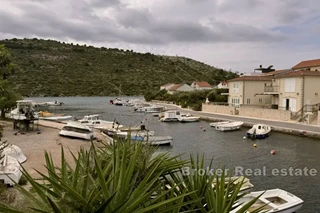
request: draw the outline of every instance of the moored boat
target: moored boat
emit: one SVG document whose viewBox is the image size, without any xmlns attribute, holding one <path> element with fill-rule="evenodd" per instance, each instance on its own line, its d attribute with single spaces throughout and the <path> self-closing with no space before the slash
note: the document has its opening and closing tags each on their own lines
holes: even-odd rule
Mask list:
<svg viewBox="0 0 320 213">
<path fill-rule="evenodd" d="M 79 122 L 73 121 L 69 121 L 61 130 L 59 133 L 59 135 L 67 137 L 84 139 L 86 140 L 90 140 L 94 138 L 93 132 L 92 129 L 85 125 Z"/>
<path fill-rule="evenodd" d="M 239 210 L 245 205 L 253 199 L 259 196 L 260 196 L 256 202 L 245 212 L 249 213 L 254 211 L 258 209 L 263 210 L 263 212 L 270 213 L 292 213 L 296 211 L 301 208 L 304 202 L 303 200 L 296 196 L 284 190 L 280 189 L 271 189 L 271 190 L 252 192 L 248 194 L 243 196 L 238 202 L 238 206 L 229 213 L 235 213 Z"/>
<path fill-rule="evenodd" d="M 271 132 L 271 127 L 265 124 L 254 124 L 252 128 L 247 131 L 247 137 L 249 138 L 258 139 L 262 139 L 268 137 L 270 132 Z"/>
<path fill-rule="evenodd" d="M 221 131 L 228 131 L 239 130 L 240 128 L 243 124 L 243 122 L 239 121 L 235 121 L 233 122 L 217 125 L 216 124 L 215 129 Z"/>
<path fill-rule="evenodd" d="M 220 122 L 216 122 L 210 123 L 211 128 L 212 127 L 216 127 L 218 125 L 227 124 L 231 122 L 232 121 L 222 121 Z"/>
<path fill-rule="evenodd" d="M 164 111 L 164 116 L 159 119 L 159 121 L 166 122 L 175 122 L 179 121 L 180 117 L 181 117 L 181 113 L 178 111 L 166 111 L 165 113 Z"/>
<path fill-rule="evenodd" d="M 180 118 L 177 119 L 181 122 L 195 122 L 199 121 L 200 117 L 189 115 L 191 114 L 187 114 L 185 115 L 181 115 Z"/>
<path fill-rule="evenodd" d="M 170 145 L 172 143 L 173 139 L 171 136 L 143 136 L 131 135 L 131 140 L 134 141 L 140 142 L 144 144 L 157 145 Z"/>
</svg>

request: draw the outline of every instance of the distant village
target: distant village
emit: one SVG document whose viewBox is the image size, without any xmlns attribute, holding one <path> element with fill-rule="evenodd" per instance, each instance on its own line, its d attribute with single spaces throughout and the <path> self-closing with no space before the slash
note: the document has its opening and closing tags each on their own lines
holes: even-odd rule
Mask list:
<svg viewBox="0 0 320 213">
<path fill-rule="evenodd" d="M 221 93 L 228 96 L 228 102 L 224 106 L 219 103 L 203 103 L 202 111 L 226 114 L 237 115 L 286 121 L 291 120 L 320 125 L 320 119 L 318 113 L 320 106 L 320 59 L 313 59 L 299 62 L 291 68 L 287 69 L 279 70 L 272 69 L 272 65 L 265 69 L 261 66 L 252 73 L 245 74 L 233 79 L 220 83 L 213 87 L 207 82 L 194 82 L 190 85 L 186 84 L 177 84 L 169 83 L 161 86 L 160 90 L 165 89 L 171 94 L 180 91 L 187 91 L 211 89 L 215 88 L 224 89 L 228 89 L 228 93 Z"/>
</svg>

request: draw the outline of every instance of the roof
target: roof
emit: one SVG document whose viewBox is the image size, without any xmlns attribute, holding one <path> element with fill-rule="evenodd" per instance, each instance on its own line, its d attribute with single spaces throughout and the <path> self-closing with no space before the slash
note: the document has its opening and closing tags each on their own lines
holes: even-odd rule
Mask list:
<svg viewBox="0 0 320 213">
<path fill-rule="evenodd" d="M 280 76 L 276 76 L 276 78 L 280 78 L 293 77 L 310 76 L 320 76 L 320 71 L 311 71 L 301 70 L 297 70 L 299 71 L 294 71 L 279 75 Z"/>
<path fill-rule="evenodd" d="M 168 90 L 170 91 L 174 91 L 181 87 L 182 86 L 184 85 L 182 84 L 175 84 L 175 85 L 169 88 Z"/>
<path fill-rule="evenodd" d="M 293 69 L 305 68 L 310 67 L 320 66 L 320 59 L 314 59 L 312 60 L 308 60 L 302 61 L 293 67 Z"/>
<path fill-rule="evenodd" d="M 278 70 L 267 73 L 263 73 L 262 76 L 269 76 L 273 75 L 273 76 L 286 73 L 292 71 L 291 69 L 281 69 L 283 70 Z"/>
<path fill-rule="evenodd" d="M 171 85 L 173 85 L 173 83 L 168 83 L 166 84 L 161 86 L 161 87 L 165 87 Z"/>
<path fill-rule="evenodd" d="M 211 87 L 211 85 L 207 82 L 193 82 L 193 83 L 198 85 L 200 87 Z"/>
<path fill-rule="evenodd" d="M 271 77 L 263 76 L 242 76 L 244 77 L 239 77 L 232 79 L 228 80 L 227 82 L 245 81 L 270 81 L 271 79 Z"/>
</svg>

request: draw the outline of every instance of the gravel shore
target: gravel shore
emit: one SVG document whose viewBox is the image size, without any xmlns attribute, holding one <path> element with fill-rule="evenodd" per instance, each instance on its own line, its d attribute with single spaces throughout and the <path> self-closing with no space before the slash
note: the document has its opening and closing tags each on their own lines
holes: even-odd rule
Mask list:
<svg viewBox="0 0 320 213">
<path fill-rule="evenodd" d="M 60 136 L 58 134 L 60 130 L 54 128 L 39 126 L 40 134 L 35 131 L 29 132 L 22 134 L 19 133 L 15 135 L 15 133 L 19 131 L 13 128 L 13 124 L 9 122 L 1 122 L 1 124 L 4 128 L 2 141 L 7 141 L 12 144 L 16 145 L 21 148 L 22 151 L 27 158 L 27 160 L 22 165 L 29 173 L 32 177 L 37 178 L 41 176 L 33 169 L 39 170 L 41 172 L 46 173 L 46 170 L 44 166 L 45 162 L 44 152 L 46 151 L 50 152 L 55 163 L 58 165 L 60 164 L 61 149 L 61 145 L 63 145 L 66 159 L 72 166 L 74 164 L 72 156 L 70 153 L 70 151 L 76 154 L 78 150 L 82 147 L 86 149 L 89 149 L 91 145 L 90 141 L 81 140 L 77 139 L 72 139 Z"/>
</svg>

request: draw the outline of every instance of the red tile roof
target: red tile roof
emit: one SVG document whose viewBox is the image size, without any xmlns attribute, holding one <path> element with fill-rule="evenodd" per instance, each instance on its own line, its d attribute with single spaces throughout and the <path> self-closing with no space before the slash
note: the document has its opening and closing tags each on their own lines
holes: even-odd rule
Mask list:
<svg viewBox="0 0 320 213">
<path fill-rule="evenodd" d="M 275 77 L 275 78 L 279 78 L 294 77 L 309 76 L 320 76 L 320 71 L 311 71 L 301 70 L 297 70 L 299 71 L 294 71 L 283 74 Z"/>
<path fill-rule="evenodd" d="M 193 83 L 198 85 L 200 87 L 211 87 L 211 85 L 207 82 L 193 82 Z"/>
<path fill-rule="evenodd" d="M 168 83 L 166 84 L 161 86 L 161 87 L 165 87 L 173 84 L 174 83 Z"/>
<path fill-rule="evenodd" d="M 169 88 L 168 90 L 170 91 L 174 91 L 181 87 L 182 86 L 184 85 L 182 84 L 175 84 L 175 85 Z"/>
<path fill-rule="evenodd" d="M 265 76 L 264 76 L 241 76 L 243 77 L 239 77 L 232 79 L 228 80 L 227 82 L 245 81 L 269 81 L 273 78 Z"/>
<path fill-rule="evenodd" d="M 278 70 L 266 73 L 263 73 L 262 76 L 269 76 L 273 75 L 273 76 L 286 73 L 292 71 L 291 69 L 284 69 L 282 70 Z"/>
<path fill-rule="evenodd" d="M 306 68 L 311 67 L 320 66 L 320 59 L 314 59 L 312 60 L 308 60 L 302 61 L 293 67 L 293 69 Z"/>
</svg>

